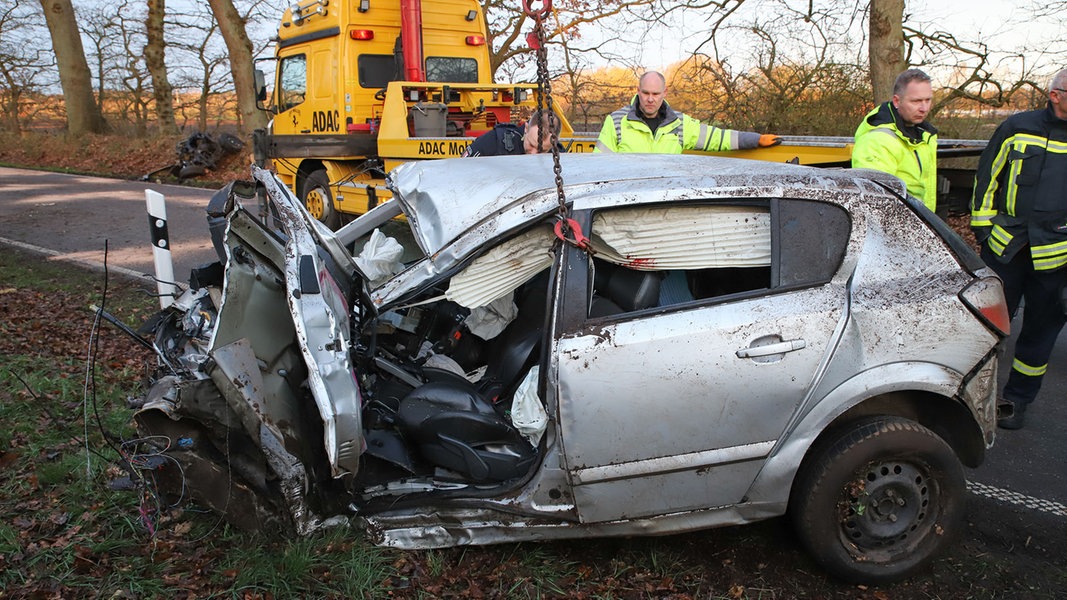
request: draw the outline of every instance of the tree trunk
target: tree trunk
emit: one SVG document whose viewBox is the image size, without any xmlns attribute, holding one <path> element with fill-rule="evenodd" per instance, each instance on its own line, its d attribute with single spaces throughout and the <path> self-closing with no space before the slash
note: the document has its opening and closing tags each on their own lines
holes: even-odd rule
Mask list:
<svg viewBox="0 0 1067 600">
<path fill-rule="evenodd" d="M 144 50 L 146 64 L 152 79 L 153 96 L 155 103 L 155 110 L 160 133 L 167 134 L 173 134 L 178 132 L 175 117 L 173 99 L 173 88 L 169 82 L 168 73 L 165 63 L 165 49 L 164 28 L 165 0 L 147 0 L 148 10 L 146 21 L 146 29 L 147 41 Z"/>
<path fill-rule="evenodd" d="M 58 67 L 67 116 L 68 132 L 76 136 L 88 133 L 102 133 L 107 129 L 107 125 L 95 101 L 91 81 L 91 75 L 86 59 L 71 0 L 40 0 L 50 34 Z"/>
<path fill-rule="evenodd" d="M 232 0 L 207 0 L 218 23 L 228 50 L 232 75 L 237 98 L 237 105 L 240 122 L 240 129 L 244 134 L 254 129 L 266 127 L 267 118 L 264 112 L 256 108 L 256 92 L 254 78 L 254 68 L 251 42 L 247 35 L 244 21 L 234 6 Z"/>
<path fill-rule="evenodd" d="M 896 76 L 906 68 L 904 53 L 904 42 L 902 26 L 904 6 L 904 0 L 871 0 L 869 19 L 870 28 L 869 35 L 869 57 L 873 99 L 876 104 L 890 100 L 893 94 L 893 86 Z"/>
<path fill-rule="evenodd" d="M 24 89 L 20 82 L 16 80 L 15 74 L 9 69 L 7 65 L 0 61 L 0 78 L 9 90 L 7 96 L 0 96 L 4 100 L 0 109 L 0 130 L 6 130 L 17 134 L 21 132 L 21 123 L 19 114 L 20 104 Z"/>
</svg>

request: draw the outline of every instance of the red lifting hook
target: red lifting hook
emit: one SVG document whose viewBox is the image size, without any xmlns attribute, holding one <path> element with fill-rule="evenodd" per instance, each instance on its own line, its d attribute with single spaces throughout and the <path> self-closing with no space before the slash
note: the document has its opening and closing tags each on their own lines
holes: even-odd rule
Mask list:
<svg viewBox="0 0 1067 600">
<path fill-rule="evenodd" d="M 589 246 L 589 240 L 583 234 L 580 226 L 574 218 L 562 218 L 557 220 L 554 226 L 555 235 L 566 243 L 570 243 L 581 249 L 587 249 Z M 573 240 L 566 238 L 563 232 L 564 222 L 574 237 Z"/>
<path fill-rule="evenodd" d="M 543 0 L 543 7 L 539 10 L 535 10 L 531 7 L 531 3 L 535 0 L 523 0 L 523 8 L 525 13 L 532 18 L 537 19 L 544 19 L 550 15 L 552 8 L 552 4 L 551 0 Z"/>
</svg>

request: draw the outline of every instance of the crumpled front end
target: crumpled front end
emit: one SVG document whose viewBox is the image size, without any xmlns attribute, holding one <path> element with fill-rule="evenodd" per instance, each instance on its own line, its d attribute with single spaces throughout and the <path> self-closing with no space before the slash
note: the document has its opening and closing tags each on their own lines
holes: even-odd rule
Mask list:
<svg viewBox="0 0 1067 600">
<path fill-rule="evenodd" d="M 149 478 L 171 503 L 191 499 L 223 515 L 231 522 L 244 529 L 280 528 L 306 534 L 323 524 L 323 515 L 341 512 L 335 490 L 344 487 L 333 475 L 323 440 L 326 436 L 318 405 L 330 403 L 314 398 L 313 374 L 305 357 L 308 345 L 294 316 L 292 280 L 302 275 L 293 272 L 294 242 L 301 233 L 272 231 L 241 204 L 255 200 L 232 192 L 228 201 L 224 278 L 219 267 L 200 269 L 193 277 L 202 287 L 188 291 L 157 317 L 152 329 L 159 363 L 146 394 L 136 401 L 136 422 L 144 440 L 141 451 L 153 460 L 130 462 L 150 474 Z M 346 374 L 351 389 L 343 390 L 358 405 L 358 390 L 352 374 Z M 337 352 L 347 353 L 347 340 L 338 335 Z M 347 320 L 331 327 L 347 327 Z M 303 226 L 294 220 L 289 227 Z"/>
</svg>

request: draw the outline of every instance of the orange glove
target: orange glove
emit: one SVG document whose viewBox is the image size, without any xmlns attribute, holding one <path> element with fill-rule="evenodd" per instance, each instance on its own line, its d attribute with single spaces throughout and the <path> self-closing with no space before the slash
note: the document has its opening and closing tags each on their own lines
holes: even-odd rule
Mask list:
<svg viewBox="0 0 1067 600">
<path fill-rule="evenodd" d="M 777 135 L 771 134 L 762 134 L 759 139 L 758 146 L 761 147 L 769 147 L 777 145 L 782 142 L 781 138 Z"/>
</svg>

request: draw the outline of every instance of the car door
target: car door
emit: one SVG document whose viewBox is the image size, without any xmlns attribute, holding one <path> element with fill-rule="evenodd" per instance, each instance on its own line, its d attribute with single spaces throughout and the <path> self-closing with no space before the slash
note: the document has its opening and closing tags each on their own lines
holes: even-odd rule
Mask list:
<svg viewBox="0 0 1067 600">
<path fill-rule="evenodd" d="M 590 306 L 585 319 L 558 337 L 553 348 L 558 374 L 559 417 L 567 467 L 581 521 L 594 522 L 639 517 L 739 503 L 792 415 L 808 393 L 831 349 L 835 330 L 846 311 L 845 277 L 833 278 L 848 243 L 849 218 L 839 207 L 815 202 L 773 201 L 727 205 L 721 203 L 687 207 L 691 215 L 714 209 L 727 217 L 706 244 L 694 241 L 707 226 L 699 217 L 687 225 L 678 225 L 673 207 L 635 219 L 610 234 L 592 217 L 592 238 L 614 237 L 628 247 L 628 240 L 646 237 L 644 247 L 622 249 L 623 264 L 605 265 L 615 249 L 604 249 L 593 259 L 576 252 L 567 257 L 574 273 L 585 269 L 586 286 L 570 284 L 563 290 L 565 306 Z M 625 286 L 599 280 L 596 270 L 616 270 L 640 265 L 660 279 L 659 303 L 648 308 L 625 297 L 598 302 L 601 291 L 618 294 Z M 681 280 L 681 292 L 666 289 Z M 607 303 L 609 314 L 596 314 Z M 667 232 L 647 234 L 649 228 Z M 580 297 L 591 289 L 593 298 Z"/>
</svg>

